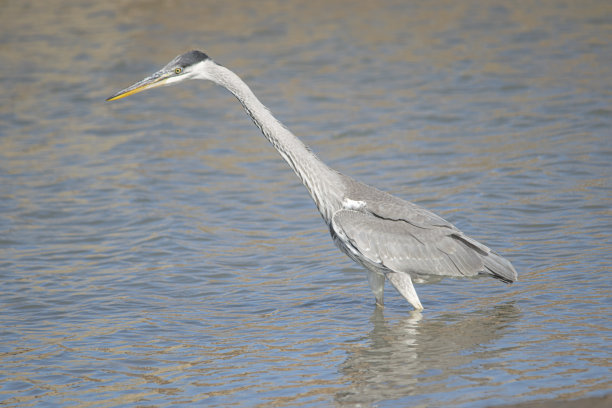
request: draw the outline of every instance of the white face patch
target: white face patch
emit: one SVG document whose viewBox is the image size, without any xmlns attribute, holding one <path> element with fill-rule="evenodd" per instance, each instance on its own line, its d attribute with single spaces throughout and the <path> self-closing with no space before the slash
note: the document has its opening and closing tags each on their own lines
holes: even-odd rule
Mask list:
<svg viewBox="0 0 612 408">
<path fill-rule="evenodd" d="M 352 200 L 348 198 L 345 198 L 342 203 L 344 209 L 351 210 L 361 210 L 365 208 L 367 204 L 363 201 Z"/>
<path fill-rule="evenodd" d="M 165 80 L 164 81 L 163 85 L 169 85 L 177 83 L 182 81 L 189 78 L 187 78 L 183 76 L 172 76 L 174 77 L 170 77 Z"/>
</svg>

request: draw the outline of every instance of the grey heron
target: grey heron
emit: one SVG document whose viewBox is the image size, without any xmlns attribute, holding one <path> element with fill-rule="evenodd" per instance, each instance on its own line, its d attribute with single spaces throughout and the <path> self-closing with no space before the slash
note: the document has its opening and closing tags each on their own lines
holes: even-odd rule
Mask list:
<svg viewBox="0 0 612 408">
<path fill-rule="evenodd" d="M 413 286 L 413 279 L 417 282 L 438 279 L 442 277 L 469 277 L 484 275 L 509 283 L 517 280 L 517 273 L 510 262 L 479 242 L 467 236 L 453 225 L 439 216 L 419 206 L 357 181 L 328 167 L 298 138 L 270 113 L 241 78 L 229 69 L 216 63 L 202 51 L 190 51 L 175 58 L 154 74 L 109 97 L 106 101 L 113 101 L 150 88 L 178 83 L 190 79 L 208 80 L 225 88 L 235 96 L 263 134 L 298 176 L 310 194 L 329 229 L 332 239 L 342 252 L 366 268 L 369 285 L 374 294 L 377 304 L 382 306 L 385 278 L 417 310 L 424 310 Z"/>
</svg>

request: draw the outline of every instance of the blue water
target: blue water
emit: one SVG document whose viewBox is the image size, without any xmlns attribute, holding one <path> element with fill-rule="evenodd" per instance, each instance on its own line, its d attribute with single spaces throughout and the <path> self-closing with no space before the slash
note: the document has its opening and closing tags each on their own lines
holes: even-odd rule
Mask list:
<svg viewBox="0 0 612 408">
<path fill-rule="evenodd" d="M 88 3 L 57 0 L 43 4 L 26 1 L 5 2 L 1 16 L 0 195 L 0 404 L 7 406 L 109 407 L 114 406 L 429 406 L 478 407 L 546 399 L 573 399 L 610 393 L 612 206 L 610 183 L 612 172 L 612 9 L 606 2 L 521 4 L 461 2 L 331 4 L 323 2 Z M 193 82 L 105 104 L 104 98 L 160 68 L 176 54 L 198 47 L 242 76 L 270 109 L 333 168 L 431 209 L 514 262 L 520 281 L 510 286 L 491 280 L 448 280 L 416 287 L 426 311 L 417 313 L 388 285 L 384 309 L 377 309 L 363 270 L 334 248 L 326 228 L 302 185 L 228 93 L 209 84 Z"/>
</svg>

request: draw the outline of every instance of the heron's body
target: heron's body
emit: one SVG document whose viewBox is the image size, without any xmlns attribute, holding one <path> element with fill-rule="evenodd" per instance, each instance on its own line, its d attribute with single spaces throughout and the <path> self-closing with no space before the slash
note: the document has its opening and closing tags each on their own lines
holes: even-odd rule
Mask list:
<svg viewBox="0 0 612 408">
<path fill-rule="evenodd" d="M 176 58 L 156 74 L 118 93 L 108 100 L 113 100 L 152 87 L 174 83 L 186 79 L 201 79 L 210 80 L 228 89 L 241 103 L 254 122 L 295 172 L 308 190 L 329 229 L 334 242 L 345 254 L 368 269 L 368 281 L 378 304 L 382 305 L 384 280 L 388 279 L 403 297 L 418 310 L 423 309 L 412 283 L 412 279 L 425 280 L 447 276 L 456 277 L 470 277 L 478 275 L 488 275 L 506 282 L 516 281 L 517 275 L 510 262 L 495 253 L 484 245 L 465 235 L 451 224 L 433 213 L 414 204 L 354 180 L 330 168 L 320 160 L 294 135 L 275 118 L 238 76 L 228 69 L 215 63 L 202 52 L 191 51 Z"/>
</svg>

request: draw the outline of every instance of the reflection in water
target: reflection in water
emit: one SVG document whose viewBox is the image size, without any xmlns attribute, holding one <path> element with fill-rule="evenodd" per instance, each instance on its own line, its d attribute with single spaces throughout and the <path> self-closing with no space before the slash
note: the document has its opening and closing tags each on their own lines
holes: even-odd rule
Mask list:
<svg viewBox="0 0 612 408">
<path fill-rule="evenodd" d="M 449 377 L 460 376 L 471 382 L 475 381 L 484 386 L 487 382 L 487 378 L 481 374 L 481 378 L 468 380 L 471 375 L 479 372 L 479 365 L 469 365 L 476 359 L 497 357 L 495 349 L 487 349 L 486 345 L 502 338 L 520 317 L 521 313 L 512 301 L 484 310 L 479 310 L 466 314 L 460 312 L 446 313 L 433 320 L 424 319 L 421 313 L 414 311 L 405 318 L 395 322 L 390 322 L 384 317 L 382 308 L 377 307 L 370 318 L 374 327 L 367 337 L 367 346 L 362 346 L 350 351 L 350 355 L 341 367 L 341 372 L 351 387 L 335 396 L 338 403 L 355 403 L 360 402 L 368 404 L 383 400 L 393 399 L 403 396 L 440 392 L 440 384 L 445 383 Z M 472 366 L 466 370 L 465 365 Z"/>
</svg>

